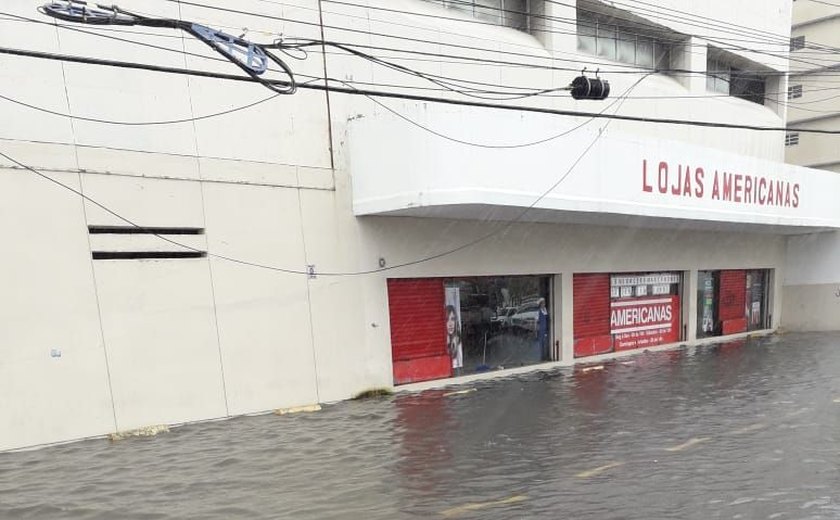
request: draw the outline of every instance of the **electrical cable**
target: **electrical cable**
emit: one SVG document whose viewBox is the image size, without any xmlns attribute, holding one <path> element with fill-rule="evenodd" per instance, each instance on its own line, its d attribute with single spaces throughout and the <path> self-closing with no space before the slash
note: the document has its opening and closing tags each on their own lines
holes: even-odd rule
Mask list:
<svg viewBox="0 0 840 520">
<path fill-rule="evenodd" d="M 446 0 L 447 5 L 461 5 L 473 7 L 485 11 L 505 13 L 526 16 L 530 19 L 542 19 L 569 25 L 582 26 L 589 26 L 585 21 L 569 18 L 534 14 L 525 11 L 478 5 L 468 0 Z M 495 26 L 501 25 L 497 23 L 448 17 L 425 13 L 410 12 L 376 6 L 336 0 L 324 0 L 325 2 L 371 10 L 380 10 L 433 18 Z M 663 41 L 671 41 L 683 45 L 696 46 L 674 37 L 672 31 L 662 26 L 649 24 L 617 16 L 611 18 L 630 22 L 633 26 L 650 28 L 666 36 L 652 36 Z M 769 41 L 766 36 L 759 40 L 753 39 L 737 39 L 727 37 L 727 41 L 738 41 L 742 42 L 772 44 L 786 47 L 790 45 L 788 40 Z M 582 7 L 555 1 L 549 3 L 570 7 L 575 7 L 577 11 L 596 14 L 600 13 Z M 535 31 L 562 34 L 578 34 L 576 32 L 544 30 L 531 27 Z M 726 31 L 743 37 L 743 28 L 735 32 L 731 30 Z M 429 3 L 440 5 L 440 0 L 422 0 Z M 698 34 L 694 35 L 708 39 L 713 38 Z M 282 3 L 266 0 L 260 0 L 269 3 Z M 705 47 L 705 44 L 697 44 L 696 47 Z M 709 27 L 694 24 L 704 29 Z M 736 47 L 739 51 L 744 48 Z M 786 58 L 787 56 L 775 56 Z"/>
<path fill-rule="evenodd" d="M 335 4 L 349 6 L 365 9 L 408 14 L 415 16 L 448 20 L 456 22 L 492 26 L 498 26 L 498 24 L 474 19 L 465 19 L 448 17 L 425 13 L 410 13 L 401 10 L 378 6 L 361 4 L 336 0 L 323 0 Z M 788 55 L 781 56 L 768 52 L 755 49 L 750 49 L 723 42 L 713 37 L 705 36 L 704 39 L 715 42 L 725 50 L 737 50 L 748 51 L 767 55 L 786 60 L 790 59 Z M 561 31 L 553 30 L 551 31 L 539 31 L 543 32 L 571 35 L 578 35 L 578 31 Z M 566 19 L 563 22 L 560 18 L 561 23 L 579 25 L 578 20 Z M 799 61 L 804 64 L 816 66 L 823 66 L 821 64 L 800 60 L 792 59 L 792 61 Z M 742 40 L 743 42 L 756 43 L 755 40 Z M 662 31 L 661 27 L 652 26 L 658 31 Z M 728 41 L 738 41 L 737 39 L 727 38 Z M 731 49 L 726 48 L 727 45 L 732 45 Z M 672 37 L 673 42 L 679 41 Z M 586 11 L 587 10 L 578 8 L 578 10 Z M 517 13 L 521 14 L 524 12 L 516 11 Z M 616 18 L 626 20 L 620 17 L 613 17 Z M 789 46 L 789 41 L 784 45 Z M 640 25 L 638 21 L 633 23 Z M 704 47 L 704 43 L 698 45 Z M 617 36 L 611 39 L 618 39 Z M 760 43 L 769 43 L 767 42 L 757 42 Z M 460 0 L 452 0 L 456 2 Z"/>
<path fill-rule="evenodd" d="M 123 222 L 135 228 L 150 231 L 147 227 L 141 225 L 127 218 L 94 199 L 86 195 L 81 191 L 61 182 L 46 174 L 13 158 L 1 150 L 0 155 L 17 166 L 35 174 L 44 179 L 79 196 L 84 200 L 94 205 Z M 230 261 L 239 264 L 265 268 L 289 274 L 309 274 L 308 271 L 288 269 L 266 266 L 259 264 L 214 254 L 213 257 Z M 208 257 L 212 255 L 208 252 L 182 243 L 157 233 L 150 232 L 148 234 L 173 245 L 193 252 L 202 253 L 206 253 Z"/>
<path fill-rule="evenodd" d="M 568 87 L 563 87 L 551 89 L 536 90 L 529 93 L 495 92 L 470 87 L 468 92 L 456 82 L 469 83 L 482 83 L 468 80 L 461 80 L 444 76 L 420 72 L 402 65 L 396 64 L 351 48 L 345 45 L 332 42 L 317 42 L 335 47 L 372 62 L 395 70 L 422 78 L 444 88 L 446 90 L 466 96 L 480 99 L 503 100 L 509 101 L 550 94 L 557 91 L 568 90 Z M 770 95 L 765 92 L 764 96 L 768 101 L 781 106 L 789 106 L 787 102 L 780 100 L 775 100 L 766 96 Z M 801 110 L 816 113 L 833 113 L 836 111 L 822 111 L 802 108 Z M 498 87 L 500 86 L 483 83 L 483 85 Z M 297 48 L 292 44 L 289 48 Z M 727 99 L 732 95 L 726 95 Z"/>
<path fill-rule="evenodd" d="M 789 47 L 789 37 L 737 24 L 716 20 L 698 15 L 696 17 L 714 21 L 715 25 L 707 23 L 700 27 L 713 28 L 732 28 L 738 32 L 728 31 L 741 37 L 745 31 L 755 33 L 755 37 L 761 39 L 737 40 L 732 41 L 739 41 L 757 43 L 773 43 L 785 47 Z M 492 11 L 501 11 L 516 14 L 526 14 L 531 19 L 541 19 L 569 24 L 577 21 L 569 18 L 559 17 L 488 6 L 476 5 L 476 8 Z M 424 29 L 415 25 L 403 24 L 389 20 L 372 19 L 367 16 L 357 16 L 342 12 L 324 11 L 324 13 L 392 25 L 410 27 L 416 29 Z M 308 8 L 303 6 L 293 5 L 275 0 L 257 0 L 263 3 L 314 11 L 318 12 L 318 8 Z M 632 20 L 633 24 L 653 28 L 660 31 L 670 31 L 665 27 L 641 23 L 636 20 Z M 378 6 L 344 3 L 346 5 L 352 5 L 367 9 L 376 9 Z M 448 3 L 462 3 L 466 5 L 474 5 L 462 0 L 447 0 Z M 580 8 L 577 6 L 546 0 L 551 3 L 571 7 Z M 513 45 L 534 49 L 544 49 L 539 47 L 515 44 Z M 439 4 L 441 0 L 421 0 L 430 3 Z M 441 33 L 462 36 L 464 34 L 443 31 Z M 825 49 L 834 52 L 840 49 L 835 47 Z M 409 11 L 398 11 L 404 14 L 417 14 Z M 684 12 L 674 9 L 669 10 L 678 13 Z M 540 32 L 552 32 L 538 29 L 534 29 Z M 332 0 L 323 0 L 328 2 L 339 3 Z M 829 53 L 821 52 L 820 57 Z M 585 12 L 595 12 L 581 8 Z M 440 33 L 439 29 L 429 29 Z M 704 44 L 698 44 L 697 47 L 704 47 Z M 469 35 L 474 38 L 479 39 L 475 35 Z M 567 32 L 561 34 L 573 34 Z M 447 44 L 441 41 L 442 45 Z"/>
<path fill-rule="evenodd" d="M 464 100 L 457 100 L 428 96 L 363 89 L 342 88 L 325 85 L 312 84 L 300 86 L 304 89 L 363 96 L 367 95 L 384 98 L 390 98 L 452 105 L 579 117 L 592 117 L 655 124 L 664 124 L 742 130 L 785 132 L 786 127 L 764 126 L 689 120 L 608 114 L 570 110 L 552 109 L 519 105 L 510 105 Z M 0 54 L 4 54 L 32 58 L 141 70 L 244 82 L 255 82 L 250 77 L 216 73 L 183 68 L 169 67 L 139 63 L 73 56 L 29 50 L 0 47 Z M 802 129 L 803 132 L 831 135 L 840 135 L 840 130 L 818 129 Z M 281 85 L 283 81 L 273 80 Z"/>
<path fill-rule="evenodd" d="M 268 19 L 313 26 L 320 26 L 314 22 L 307 22 L 273 15 L 198 3 L 187 0 L 164 0 L 164 1 L 182 4 L 205 9 L 238 14 Z M 378 36 L 423 44 L 429 44 L 428 40 L 407 37 L 324 24 L 324 28 L 356 33 L 366 36 Z M 612 66 L 632 68 L 636 70 L 623 72 L 617 71 L 610 71 L 614 73 L 645 74 L 650 71 L 640 71 L 634 65 L 617 64 L 613 63 Z M 490 52 L 499 52 L 484 48 L 437 42 L 441 45 Z M 663 72 L 699 74 L 705 75 L 705 71 L 683 71 L 676 69 L 662 69 L 656 71 Z M 528 54 L 501 51 L 500 53 L 511 55 L 516 54 L 532 59 L 553 59 L 549 56 L 539 57 Z M 454 21 L 471 23 L 477 21 L 442 17 L 435 15 L 427 15 L 439 18 L 450 19 Z M 375 9 L 394 11 L 393 9 L 356 4 L 360 7 Z M 514 62 L 502 62 L 494 60 L 479 60 L 481 61 L 515 65 L 520 65 Z M 565 69 L 546 66 L 540 67 L 555 70 L 563 70 Z M 397 10 L 396 11 L 405 14 L 417 14 Z M 786 75 L 782 71 L 772 75 Z M 566 34 L 573 35 L 577 32 L 567 32 Z M 461 59 L 469 59 L 469 57 L 460 56 Z M 592 60 L 581 62 L 591 64 Z M 354 45 L 358 47 L 365 47 L 362 45 Z M 563 60 L 572 62 L 577 60 Z"/>
<path fill-rule="evenodd" d="M 495 60 L 488 60 L 469 57 L 462 57 L 477 62 L 482 62 L 509 66 L 528 67 L 530 66 L 515 62 L 502 62 Z M 182 53 L 182 50 L 162 47 L 126 39 L 110 37 L 117 40 L 169 51 Z M 360 47 L 366 47 L 405 53 L 418 52 L 402 49 L 398 49 L 364 45 Z M 612 73 L 624 73 L 641 74 L 645 71 L 639 71 L 636 66 L 617 64 L 617 66 L 623 66 L 635 69 L 631 72 L 625 71 L 615 71 Z M 433 53 L 419 53 L 432 56 L 439 59 L 431 61 L 439 61 L 442 57 L 460 58 L 459 56 L 451 55 L 444 55 Z M 47 23 L 41 21 L 0 12 L 0 14 L 6 14 L 10 16 L 14 16 L 23 20 L 31 21 L 39 23 Z M 529 67 L 547 68 L 551 70 L 577 70 L 569 68 L 550 67 L 534 66 Z M 191 53 L 186 54 L 207 59 L 220 59 L 217 58 Z M 684 71 L 686 73 L 706 75 L 707 71 Z M 100 35 L 94 32 L 88 31 L 81 31 L 88 34 L 107 37 L 106 35 Z M 74 30 L 80 30 L 64 25 L 58 26 Z M 658 69 L 659 72 L 667 72 L 667 69 Z M 592 63 L 581 60 L 576 60 L 585 63 Z M 770 73 L 769 75 L 779 75 L 776 73 Z M 407 58 L 400 57 L 399 59 L 407 60 Z M 533 56 L 536 58 L 543 58 L 539 56 Z M 316 41 L 317 45 L 321 43 Z"/>
<path fill-rule="evenodd" d="M 88 117 L 55 111 L 0 94 L 0 99 L 37 111 L 56 116 L 88 122 L 121 126 L 149 126 L 175 124 L 199 121 L 214 118 L 249 109 L 274 99 L 280 95 L 275 94 L 261 100 L 227 110 L 205 115 L 181 119 L 154 121 L 125 121 Z M 362 84 L 372 86 L 413 90 L 432 90 L 438 92 L 443 92 L 451 90 L 443 87 L 437 89 L 404 85 L 374 83 L 326 78 L 327 81 L 344 84 L 352 88 Z M 837 110 L 817 110 L 800 107 L 800 105 L 814 104 L 840 98 L 840 94 L 826 98 L 799 102 L 770 100 L 791 109 L 812 113 L 837 114 Z M 644 100 L 659 101 L 665 99 L 726 99 L 732 96 L 722 95 L 692 96 L 631 96 L 625 95 L 620 97 L 627 100 Z M 465 145 L 490 148 L 495 147 L 452 138 L 422 125 L 402 114 L 393 111 L 396 116 L 404 119 L 410 123 L 436 135 Z M 299 77 L 310 78 L 302 84 L 307 84 L 326 79 L 321 77 L 298 74 Z M 390 107 L 381 103 L 374 98 L 368 98 L 387 110 L 392 112 Z M 520 145 L 502 146 L 516 149 Z M 546 140 L 558 138 L 565 134 L 561 134 Z M 812 92 L 817 90 L 803 90 L 803 92 Z M 830 88 L 825 90 L 837 90 L 837 88 Z M 545 141 L 540 141 L 532 144 L 538 144 Z M 796 124 L 792 120 L 788 124 Z"/>
<path fill-rule="evenodd" d="M 193 22 L 168 18 L 150 17 L 128 11 L 117 6 L 105 6 L 77 0 L 53 0 L 37 9 L 43 14 L 61 20 L 76 23 L 92 25 L 107 25 L 140 26 L 156 28 L 177 29 L 191 35 L 225 58 L 262 85 L 277 94 L 290 95 L 296 91 L 296 82 L 291 68 L 281 59 L 269 51 L 267 46 L 254 43 Z M 278 66 L 289 80 L 281 84 L 267 81 L 260 76 L 268 69 L 270 61 Z"/>
<path fill-rule="evenodd" d="M 402 268 L 417 265 L 455 254 L 487 240 L 508 229 L 521 220 L 568 177 L 600 139 L 612 120 L 606 122 L 595 137 L 560 178 L 545 191 L 532 203 L 517 215 L 514 219 L 506 221 L 503 226 L 455 248 L 414 260 L 380 268 L 350 272 L 316 272 L 308 269 L 304 270 L 291 269 L 268 265 L 205 251 L 171 239 L 158 233 L 148 233 L 161 240 L 193 252 L 206 254 L 210 258 L 214 258 L 236 264 L 289 274 L 312 276 L 345 277 L 371 275 Z M 0 155 L 20 167 L 73 193 L 129 225 L 139 229 L 149 229 L 127 218 L 82 192 L 55 179 L 38 170 L 15 159 L 1 150 Z M 635 84 L 628 89 L 628 93 L 641 83 L 647 76 L 638 79 Z M 616 110 L 622 107 L 620 103 Z"/>
<path fill-rule="evenodd" d="M 297 270 L 262 264 L 224 255 L 216 254 L 196 248 L 169 238 L 158 233 L 147 233 L 159 239 L 181 248 L 194 252 L 205 254 L 210 258 L 214 258 L 241 265 L 289 274 L 311 276 L 344 277 L 371 275 L 402 268 L 421 264 L 451 255 L 483 242 L 505 230 L 520 221 L 542 200 L 557 188 L 573 171 L 600 139 L 612 120 L 608 120 L 590 143 L 556 182 L 513 219 L 505 222 L 503 226 L 455 248 L 418 259 L 393 265 L 374 269 L 351 272 L 317 272 L 309 270 Z M 46 174 L 13 158 L 1 150 L 0 155 L 18 166 L 37 175 L 42 178 L 79 196 L 84 200 L 89 202 L 129 225 L 135 228 L 149 230 L 83 193 L 83 192 L 61 182 Z M 638 79 L 635 84 L 628 89 L 628 93 L 641 83 L 647 76 Z M 620 103 L 616 110 L 620 108 Z"/>
<path fill-rule="evenodd" d="M 594 121 L 594 117 L 589 119 L 560 133 L 534 141 L 522 143 L 501 145 L 495 144 L 480 143 L 458 139 L 447 135 L 425 126 L 383 103 L 371 96 L 364 96 L 368 99 L 397 117 L 408 123 L 436 136 L 456 143 L 468 146 L 486 149 L 519 149 L 538 145 L 555 140 L 570 134 Z M 618 103 L 623 103 L 628 98 L 624 97 L 629 94 L 646 77 L 643 77 L 625 91 L 623 95 L 619 96 L 611 103 L 598 113 L 604 113 L 609 109 Z M 341 81 L 351 87 L 347 82 Z"/>
<path fill-rule="evenodd" d="M 80 116 L 55 111 L 17 100 L 0 93 L 0 99 L 37 111 L 53 115 L 80 121 L 111 125 L 126 126 L 151 126 L 187 123 L 209 119 L 226 115 L 248 109 L 270 101 L 280 96 L 282 94 L 274 94 L 266 98 L 244 105 L 227 110 L 210 114 L 179 119 L 140 122 L 132 121 L 122 121 Z"/>
</svg>

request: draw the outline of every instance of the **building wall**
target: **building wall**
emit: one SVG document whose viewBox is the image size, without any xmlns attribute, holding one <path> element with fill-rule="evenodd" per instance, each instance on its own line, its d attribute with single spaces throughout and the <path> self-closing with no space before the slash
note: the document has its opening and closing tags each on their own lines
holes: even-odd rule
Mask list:
<svg viewBox="0 0 840 520">
<path fill-rule="evenodd" d="M 787 266 L 784 293 L 783 319 L 782 324 L 786 329 L 797 330 L 837 330 L 840 325 L 840 251 L 840 234 L 836 232 L 790 237 L 787 248 Z"/>
<path fill-rule="evenodd" d="M 0 93 L 18 101 L 77 117 L 70 120 L 0 99 L 0 150 L 143 226 L 204 227 L 205 235 L 177 239 L 211 253 L 208 259 L 93 261 L 90 253 L 101 248 L 160 250 L 172 247 L 149 236 L 107 237 L 87 234 L 90 225 L 125 225 L 114 214 L 0 157 L 0 231 L 11 246 L 1 262 L 0 393 L 9 397 L 0 404 L 0 450 L 80 438 L 149 425 L 209 419 L 347 398 L 362 390 L 392 384 L 385 277 L 472 274 L 745 267 L 783 268 L 784 240 L 778 236 L 622 229 L 565 225 L 517 226 L 502 236 L 461 254 L 398 272 L 368 276 L 301 276 L 311 263 L 319 273 L 357 272 L 451 246 L 495 226 L 482 222 L 354 217 L 345 146 L 347 120 L 386 110 L 362 97 L 303 90 L 294 96 L 269 99 L 269 91 L 252 84 L 0 55 Z M 278 36 L 319 39 L 323 14 L 327 40 L 562 67 L 570 70 L 526 69 L 510 64 L 466 64 L 433 55 L 403 63 L 428 71 L 478 81 L 533 87 L 566 85 L 585 63 L 598 67 L 595 57 L 578 55 L 569 25 L 533 36 L 504 28 L 475 25 L 418 0 L 374 1 L 370 6 L 429 15 L 421 16 L 326 3 L 321 14 L 317 0 L 214 2 L 219 6 L 268 15 L 259 17 L 162 1 L 121 1 L 123 8 L 201 22 L 263 42 Z M 198 42 L 167 30 L 82 28 L 111 38 L 57 27 L 36 12 L 28 0 L 10 0 L 2 8 L 13 16 L 0 19 L 0 46 L 231 73 L 237 71 Z M 653 76 L 642 81 L 619 110 L 627 114 L 775 125 L 782 121 L 775 110 L 736 99 L 685 100 L 682 96 L 705 95 L 704 82 Z M 655 139 L 661 136 L 766 159 L 779 159 L 780 135 L 616 122 L 614 129 Z M 788 26 L 789 1 L 735 4 L 721 0 L 702 4 L 703 15 L 778 32 Z M 430 87 L 430 83 L 327 49 L 326 74 L 347 81 Z M 262 100 L 260 105 L 229 114 L 184 123 L 142 126 L 85 121 L 78 117 L 147 122 L 203 116 Z M 324 76 L 324 55 L 314 46 L 305 61 L 289 60 L 302 81 Z M 600 110 L 563 96 L 521 102 L 557 108 Z M 618 93 L 628 89 L 638 77 L 606 73 Z M 701 37 L 688 59 L 693 68 L 706 64 Z M 390 109 L 422 108 L 422 103 L 385 99 Z M 560 18 L 570 10 L 551 3 L 545 9 Z M 772 56 L 763 61 L 783 71 L 784 59 Z M 684 22 L 658 20 L 676 30 L 690 30 Z M 601 63 L 602 70 L 617 70 L 616 64 Z M 672 8 L 695 9 L 674 1 Z M 150 48 L 116 38 L 162 47 Z M 400 54 L 379 49 L 382 57 Z M 449 47 L 439 42 L 480 48 Z"/>
<path fill-rule="evenodd" d="M 791 76 L 788 84 L 802 87 L 802 96 L 788 101 L 788 122 L 791 133 L 800 129 L 836 129 L 840 116 L 840 101 L 834 94 L 836 73 L 835 69 L 836 61 L 830 49 L 840 44 L 840 18 L 835 9 L 825 3 L 808 0 L 799 0 L 793 3 L 793 24 L 790 37 L 805 37 L 805 48 L 791 52 Z M 834 171 L 840 170 L 840 154 L 831 135 L 810 134 L 799 132 L 799 144 L 786 147 L 786 162 Z"/>
<path fill-rule="evenodd" d="M 836 9 L 824 3 L 810 0 L 794 1 L 792 37 L 804 36 L 806 48 L 792 53 L 792 58 L 798 57 L 805 62 L 791 62 L 791 70 L 800 72 L 791 76 L 790 85 L 802 85 L 802 97 L 791 101 L 788 112 L 790 132 L 795 132 L 799 129 L 817 129 L 836 130 L 840 121 L 840 101 L 834 93 L 836 72 L 830 65 L 835 61 L 833 56 L 815 51 L 814 46 L 836 47 L 840 42 L 840 20 Z M 788 267 L 784 290 L 783 327 L 793 330 L 837 330 L 840 323 L 840 275 L 837 268 L 840 263 L 840 237 L 834 232 L 791 237 L 788 244 L 787 263 Z M 840 153 L 836 144 L 836 136 L 799 132 L 799 145 L 786 147 L 786 161 L 794 164 L 805 165 L 840 173 Z"/>
</svg>

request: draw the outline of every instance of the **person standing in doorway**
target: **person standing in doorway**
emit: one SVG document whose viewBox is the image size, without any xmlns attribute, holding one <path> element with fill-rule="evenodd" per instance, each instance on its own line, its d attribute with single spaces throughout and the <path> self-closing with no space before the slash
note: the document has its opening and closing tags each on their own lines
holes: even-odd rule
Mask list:
<svg viewBox="0 0 840 520">
<path fill-rule="evenodd" d="M 545 298 L 539 298 L 539 308 L 536 323 L 536 330 L 537 342 L 540 355 L 540 359 L 544 361 L 549 359 L 548 344 L 549 346 L 549 314 L 547 310 Z"/>
</svg>

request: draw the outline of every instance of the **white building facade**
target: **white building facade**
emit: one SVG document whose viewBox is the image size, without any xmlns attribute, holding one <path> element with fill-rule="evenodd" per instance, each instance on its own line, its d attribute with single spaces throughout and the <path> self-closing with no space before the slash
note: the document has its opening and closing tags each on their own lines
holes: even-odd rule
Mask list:
<svg viewBox="0 0 840 520">
<path fill-rule="evenodd" d="M 0 53 L 0 153 L 0 225 L 8 245 L 0 273 L 5 296 L 0 304 L 0 392 L 3 396 L 0 451 L 158 425 L 208 420 L 345 399 L 372 388 L 551 361 L 563 364 L 640 348 L 703 341 L 710 337 L 773 330 L 787 324 L 784 285 L 789 237 L 840 228 L 839 176 L 783 163 L 784 133 L 557 114 L 573 112 L 783 128 L 791 0 L 683 2 L 465 1 L 204 0 L 193 2 L 131 0 L 120 5 L 150 15 L 190 20 L 256 41 L 312 43 L 285 56 L 303 87 L 293 96 L 276 96 L 254 83 Z M 0 15 L 0 47 L 230 74 L 240 72 L 201 43 L 169 29 L 74 26 L 42 16 L 30 0 L 11 0 Z M 575 101 L 563 90 L 583 68 L 610 81 L 613 93 L 604 101 Z M 369 61 L 347 47 L 422 73 L 422 77 Z M 391 93 L 398 97 L 361 96 L 354 89 Z M 413 95 L 456 101 L 449 104 L 405 98 Z M 344 92 L 305 88 L 326 84 Z"/>
<path fill-rule="evenodd" d="M 808 130 L 836 130 L 840 121 L 840 103 L 833 93 L 833 76 L 837 68 L 835 59 L 837 47 L 840 42 L 840 17 L 835 6 L 812 0 L 797 0 L 793 5 L 790 76 L 787 95 L 788 115 L 788 128 L 785 159 L 788 163 L 840 173 L 840 151 L 836 145 L 836 135 L 809 133 Z M 840 262 L 840 232 L 801 235 L 789 241 L 788 265 L 785 286 L 784 314 L 788 328 L 804 330 L 836 330 L 840 321 Z"/>
</svg>

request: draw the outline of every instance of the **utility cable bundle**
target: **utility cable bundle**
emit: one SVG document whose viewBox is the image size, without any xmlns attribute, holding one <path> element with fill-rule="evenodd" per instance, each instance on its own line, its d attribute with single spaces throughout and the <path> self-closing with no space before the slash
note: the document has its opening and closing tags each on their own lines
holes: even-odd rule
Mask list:
<svg viewBox="0 0 840 520">
<path fill-rule="evenodd" d="M 201 41 L 223 56 L 265 87 L 279 94 L 293 94 L 296 90 L 296 84 L 293 73 L 284 61 L 272 53 L 271 49 L 277 49 L 279 44 L 258 44 L 197 23 L 173 19 L 142 16 L 123 9 L 115 5 L 90 4 L 81 0 L 54 0 L 38 9 L 44 14 L 64 21 L 92 25 L 140 26 L 158 28 L 168 28 L 181 30 Z M 261 76 L 269 69 L 269 62 L 276 64 L 289 78 L 288 82 L 269 81 Z"/>
</svg>

